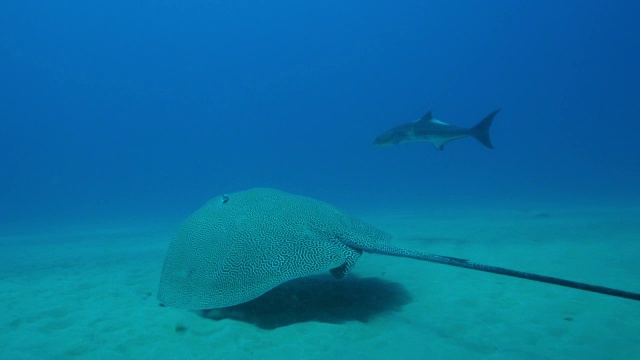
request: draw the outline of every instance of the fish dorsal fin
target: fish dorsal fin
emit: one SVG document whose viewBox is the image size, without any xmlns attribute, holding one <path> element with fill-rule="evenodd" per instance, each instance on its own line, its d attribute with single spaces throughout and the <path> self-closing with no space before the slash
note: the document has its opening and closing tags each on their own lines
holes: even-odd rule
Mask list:
<svg viewBox="0 0 640 360">
<path fill-rule="evenodd" d="M 422 118 L 414 122 L 417 123 L 431 123 L 443 125 L 450 125 L 439 120 L 434 118 L 431 111 L 428 111 Z"/>
<path fill-rule="evenodd" d="M 433 112 L 429 111 L 418 120 L 415 122 L 428 122 L 432 121 L 433 118 L 432 113 Z"/>
</svg>

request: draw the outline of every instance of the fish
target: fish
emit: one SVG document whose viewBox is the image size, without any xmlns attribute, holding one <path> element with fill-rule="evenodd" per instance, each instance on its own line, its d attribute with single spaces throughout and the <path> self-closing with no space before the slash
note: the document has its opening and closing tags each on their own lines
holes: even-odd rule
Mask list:
<svg viewBox="0 0 640 360">
<path fill-rule="evenodd" d="M 380 146 L 388 146 L 421 141 L 431 143 L 437 150 L 443 150 L 445 145 L 451 141 L 471 136 L 480 142 L 481 144 L 490 149 L 494 149 L 490 136 L 490 129 L 495 116 L 500 112 L 499 108 L 488 115 L 476 125 L 470 128 L 465 128 L 451 125 L 434 118 L 430 110 L 421 118 L 413 122 L 400 125 L 390 129 L 379 136 L 373 141 L 373 145 Z"/>
</svg>

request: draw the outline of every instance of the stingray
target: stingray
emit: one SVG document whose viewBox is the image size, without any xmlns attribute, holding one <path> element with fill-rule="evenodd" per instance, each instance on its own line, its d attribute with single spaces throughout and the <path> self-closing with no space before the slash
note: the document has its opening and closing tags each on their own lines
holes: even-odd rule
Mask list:
<svg viewBox="0 0 640 360">
<path fill-rule="evenodd" d="M 178 308 L 196 310 L 228 307 L 252 300 L 286 281 L 328 270 L 337 279 L 343 278 L 350 272 L 363 252 L 409 258 L 526 279 L 636 300 L 640 300 L 640 294 L 556 278 L 470 262 L 466 259 L 432 254 L 394 246 L 390 235 L 325 202 L 268 188 L 257 188 L 249 190 L 215 197 L 185 220 L 168 248 L 161 277 L 158 298 L 161 304 Z"/>
</svg>

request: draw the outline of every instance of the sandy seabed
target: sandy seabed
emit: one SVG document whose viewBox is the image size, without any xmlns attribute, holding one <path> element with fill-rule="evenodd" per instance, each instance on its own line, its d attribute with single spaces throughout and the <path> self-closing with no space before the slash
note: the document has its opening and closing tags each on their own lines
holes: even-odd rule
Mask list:
<svg viewBox="0 0 640 360">
<path fill-rule="evenodd" d="M 180 221 L 158 226 L 145 224 L 73 225 L 44 230 L 35 224 L 17 229 L 9 226 L 0 227 L 0 359 L 412 359 L 640 359 L 640 302 L 523 280 L 413 260 L 377 255 L 364 255 L 346 280 L 333 280 L 327 273 L 291 281 L 248 303 L 227 309 L 193 312 L 158 306 L 156 294 L 164 253 Z M 544 207 L 506 206 L 486 209 L 362 212 L 355 215 L 393 234 L 398 245 L 437 254 L 468 258 L 472 261 L 632 291 L 640 293 L 640 208 L 615 206 L 587 207 L 556 206 Z"/>
</svg>

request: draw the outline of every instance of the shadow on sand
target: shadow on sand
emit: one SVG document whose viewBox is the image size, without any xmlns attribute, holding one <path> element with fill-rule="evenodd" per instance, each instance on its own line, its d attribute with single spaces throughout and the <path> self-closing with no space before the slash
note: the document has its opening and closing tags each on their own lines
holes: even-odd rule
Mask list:
<svg viewBox="0 0 640 360">
<path fill-rule="evenodd" d="M 297 323 L 313 321 L 336 324 L 352 321 L 366 322 L 374 316 L 385 312 L 396 311 L 411 301 L 410 295 L 401 285 L 378 278 L 361 278 L 351 274 L 346 279 L 337 280 L 329 275 L 310 276 L 293 280 L 280 285 L 272 290 L 257 298 L 245 303 L 225 308 L 197 311 L 199 315 L 212 320 L 231 319 L 253 324 L 260 328 L 270 330 Z"/>
</svg>

